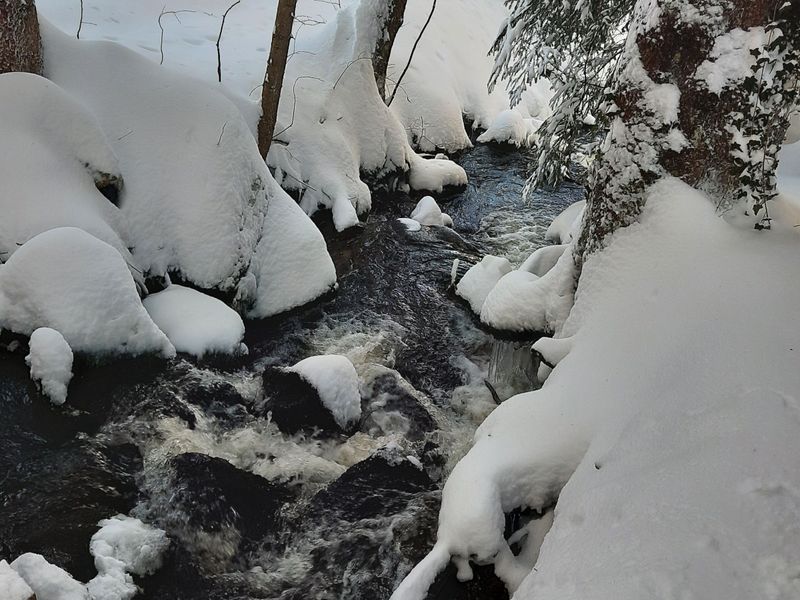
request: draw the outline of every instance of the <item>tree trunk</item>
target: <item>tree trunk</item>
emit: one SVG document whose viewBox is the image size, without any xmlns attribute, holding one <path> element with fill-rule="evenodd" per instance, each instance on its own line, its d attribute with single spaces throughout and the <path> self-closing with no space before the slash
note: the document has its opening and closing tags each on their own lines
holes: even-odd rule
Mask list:
<svg viewBox="0 0 800 600">
<path fill-rule="evenodd" d="M 43 69 L 41 42 L 37 13 L 34 0 L 0 0 L 0 73 L 19 71 L 41 74 Z"/>
<path fill-rule="evenodd" d="M 279 0 L 267 68 L 265 81 L 262 90 L 262 113 L 258 126 L 258 144 L 261 155 L 266 159 L 272 140 L 277 119 L 281 90 L 283 82 L 294 20 L 297 0 Z"/>
<path fill-rule="evenodd" d="M 372 60 L 373 68 L 379 93 L 382 99 L 386 102 L 386 78 L 389 61 L 394 41 L 403 21 L 407 0 L 387 0 L 383 22 L 380 25 L 378 38 Z"/>
<path fill-rule="evenodd" d="M 717 81 L 716 87 L 709 76 L 717 56 L 711 51 L 722 36 L 741 38 L 736 31 L 767 27 L 776 20 L 781 6 L 780 34 L 790 43 L 785 58 L 796 60 L 800 0 L 729 0 L 661 0 L 657 17 L 646 12 L 652 3 L 640 1 L 626 48 L 616 75 L 609 105 L 611 129 L 590 177 L 586 211 L 574 255 L 579 269 L 589 254 L 601 247 L 610 233 L 635 221 L 641 212 L 647 187 L 662 176 L 674 176 L 705 192 L 721 207 L 728 207 L 742 197 L 746 171 L 741 160 L 736 160 L 734 127 L 743 132 L 750 126 L 754 143 L 761 144 L 772 167 L 777 165 L 777 153 L 788 126 L 788 97 L 768 91 L 760 97 L 778 98 L 773 110 L 766 111 L 768 121 L 757 121 L 766 113 L 759 97 L 744 80 Z M 745 48 L 742 54 L 753 63 L 753 82 L 760 86 L 754 55 Z M 766 176 L 763 182 L 773 187 L 766 194 L 774 193 L 774 179 Z"/>
</svg>

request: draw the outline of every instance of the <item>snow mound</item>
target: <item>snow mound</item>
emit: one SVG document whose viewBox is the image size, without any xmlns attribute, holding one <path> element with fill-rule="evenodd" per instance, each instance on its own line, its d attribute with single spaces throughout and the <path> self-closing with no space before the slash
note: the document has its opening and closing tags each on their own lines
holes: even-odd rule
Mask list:
<svg viewBox="0 0 800 600">
<path fill-rule="evenodd" d="M 89 593 L 84 585 L 72 578 L 70 574 L 58 567 L 47 562 L 42 555 L 31 553 L 27 553 L 20 556 L 15 560 L 10 565 L 32 590 L 36 596 L 36 600 L 90 600 Z"/>
<path fill-rule="evenodd" d="M 413 220 L 424 226 L 447 226 L 452 227 L 453 221 L 447 214 L 442 212 L 439 206 L 432 196 L 424 196 L 417 204 L 410 217 Z"/>
<path fill-rule="evenodd" d="M 529 272 L 541 277 L 553 268 L 569 246 L 565 244 L 546 246 L 538 249 L 529 256 L 519 268 L 520 270 Z"/>
<path fill-rule="evenodd" d="M 178 351 L 187 353 L 200 357 L 208 353 L 239 354 L 248 351 L 242 342 L 245 331 L 244 323 L 238 313 L 219 300 L 190 288 L 173 284 L 162 291 L 148 296 L 143 302 L 145 308 L 154 322 L 166 335 Z"/>
<path fill-rule="evenodd" d="M 174 356 L 176 350 L 150 318 L 142 305 L 127 265 L 117 250 L 81 229 L 62 227 L 40 233 L 20 247 L 0 269 L 0 326 L 20 334 L 29 335 L 42 326 L 57 330 L 75 352 L 139 355 L 152 352 L 168 357 Z"/>
<path fill-rule="evenodd" d="M 200 288 L 236 292 L 243 311 L 260 317 L 287 310 L 316 298 L 336 284 L 335 270 L 319 230 L 275 183 L 258 151 L 254 137 L 238 108 L 220 92 L 203 83 L 161 67 L 114 43 L 75 41 L 44 22 L 42 27 L 47 75 L 92 109 L 108 136 L 126 177 L 120 205 L 128 226 L 135 256 L 146 272 L 158 275 L 171 271 Z"/>
<path fill-rule="evenodd" d="M 412 154 L 409 159 L 410 163 L 409 183 L 412 189 L 422 191 L 428 191 L 440 194 L 447 186 L 463 186 L 467 184 L 467 175 L 463 168 L 448 159 L 438 158 L 426 159 Z"/>
<path fill-rule="evenodd" d="M 534 135 L 542 124 L 543 120 L 531 117 L 525 118 L 517 109 L 508 109 L 499 114 L 492 122 L 489 128 L 476 139 L 481 143 L 506 143 L 521 147 L 530 146 Z"/>
<path fill-rule="evenodd" d="M 567 244 L 576 236 L 579 229 L 586 203 L 585 201 L 580 201 L 571 205 L 556 217 L 548 228 L 545 235 L 546 240 L 552 242 L 559 244 Z"/>
<path fill-rule="evenodd" d="M 38 383 L 44 395 L 48 397 L 53 404 L 62 405 L 66 401 L 68 386 L 72 376 L 73 353 L 69 345 L 59 332 L 50 328 L 42 327 L 35 330 L 30 337 L 30 352 L 25 360 L 30 368 L 31 378 Z"/>
<path fill-rule="evenodd" d="M 485 255 L 480 262 L 470 268 L 460 280 L 456 288 L 456 294 L 465 299 L 476 314 L 480 315 L 487 296 L 501 278 L 512 271 L 512 264 L 505 258 L 489 255 Z"/>
<path fill-rule="evenodd" d="M 118 209 L 97 190 L 95 182 L 119 180 L 120 175 L 117 160 L 98 123 L 75 99 L 55 84 L 39 76 L 26 73 L 0 73 L 0 153 L 4 157 L 0 164 L 0 179 L 3 183 L 0 202 L 0 260 L 5 261 L 23 244 L 39 233 L 60 226 L 80 227 L 114 247 L 129 261 L 127 238 Z"/>
<path fill-rule="evenodd" d="M 90 543 L 90 552 L 94 557 L 98 575 L 86 585 L 93 600 L 131 600 L 139 590 L 132 580 L 131 574 L 142 576 L 152 574 L 161 567 L 163 555 L 169 545 L 169 541 L 164 531 L 145 524 L 138 519 L 120 515 L 99 522 L 100 529 L 92 536 Z"/>
<path fill-rule="evenodd" d="M 5 600 L 32 600 L 34 597 L 34 592 L 15 570 L 12 569 L 6 560 L 0 560 L 0 596 Z"/>
<path fill-rule="evenodd" d="M 571 252 L 567 251 L 562 253 L 556 264 L 541 277 L 529 272 L 521 270 L 512 271 L 502 277 L 487 295 L 480 312 L 481 321 L 495 329 L 519 332 L 536 332 L 557 331 L 565 321 L 573 304 L 574 270 L 574 263 Z"/>
<path fill-rule="evenodd" d="M 394 593 L 394 600 L 424 599 L 428 583 L 452 556 L 465 577 L 471 576 L 468 560 L 491 562 L 517 600 L 569 598 L 636 600 L 657 595 L 746 600 L 753 598 L 796 598 L 799 591 L 795 567 L 800 561 L 800 534 L 795 517 L 800 509 L 800 476 L 797 472 L 800 374 L 796 354 L 800 324 L 794 316 L 800 299 L 800 281 L 793 277 L 800 238 L 795 231 L 773 232 L 768 236 L 731 226 L 718 216 L 710 199 L 676 179 L 665 179 L 651 188 L 640 222 L 615 232 L 608 245 L 585 262 L 574 307 L 557 334 L 572 341 L 551 340 L 541 343 L 545 354 L 572 345 L 540 390 L 513 397 L 498 407 L 477 431 L 473 447 L 455 468 L 444 486 L 437 545 Z M 527 555 L 514 556 L 504 536 L 505 513 L 519 506 L 542 510 L 557 501 L 557 511 L 533 566 Z M 781 290 L 771 295 L 769 310 L 752 310 L 764 297 L 764 290 Z"/>
<path fill-rule="evenodd" d="M 340 355 L 321 355 L 307 358 L 287 369 L 298 374 L 316 389 L 324 406 L 330 411 L 337 423 L 342 429 L 346 430 L 361 418 L 361 398 L 359 390 L 359 377 L 352 363 L 347 357 Z"/>
</svg>

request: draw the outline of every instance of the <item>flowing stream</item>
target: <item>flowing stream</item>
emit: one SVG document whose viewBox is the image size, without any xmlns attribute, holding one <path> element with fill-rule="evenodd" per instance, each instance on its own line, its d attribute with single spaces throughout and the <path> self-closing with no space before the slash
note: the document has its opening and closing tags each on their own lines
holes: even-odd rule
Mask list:
<svg viewBox="0 0 800 600">
<path fill-rule="evenodd" d="M 145 600 L 246 598 L 383 600 L 434 541 L 441 485 L 450 469 L 468 448 L 475 429 L 496 404 L 487 379 L 501 399 L 535 386 L 529 340 L 499 340 L 484 330 L 451 288 L 453 259 L 461 263 L 460 273 L 487 253 L 505 255 L 517 266 L 543 242 L 549 220 L 582 195 L 581 188 L 567 184 L 553 192 L 538 193 L 529 205 L 520 200 L 528 163 L 523 153 L 479 145 L 458 158 L 471 179 L 467 189 L 437 199 L 454 220 L 455 230 L 433 227 L 410 233 L 396 218 L 410 215 L 416 200 L 401 194 L 376 194 L 365 226 L 336 235 L 327 222 L 320 222 L 339 273 L 338 291 L 293 313 L 246 325 L 249 354 L 245 359 L 178 359 L 167 364 L 148 358 L 98 365 L 78 364 L 66 407 L 54 408 L 35 392 L 21 354 L 0 356 L 0 558 L 12 559 L 23 552 L 36 551 L 85 582 L 96 574 L 87 546 L 98 520 L 120 513 L 131 514 L 166 529 L 173 542 L 163 567 L 153 576 L 137 580 Z M 362 420 L 356 432 L 283 433 L 261 406 L 272 367 L 288 366 L 308 356 L 330 353 L 349 356 L 361 377 Z M 479 568 L 472 584 L 459 584 L 450 569 L 436 581 L 430 598 L 507 598 L 501 583 Z"/>
</svg>

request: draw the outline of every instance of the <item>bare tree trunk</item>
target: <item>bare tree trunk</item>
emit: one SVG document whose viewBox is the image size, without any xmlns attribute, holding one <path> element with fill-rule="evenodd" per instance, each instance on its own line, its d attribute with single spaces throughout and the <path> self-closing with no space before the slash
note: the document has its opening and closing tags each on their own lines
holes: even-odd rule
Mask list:
<svg viewBox="0 0 800 600">
<path fill-rule="evenodd" d="M 285 71 L 295 14 L 297 0 L 279 0 L 266 74 L 266 78 L 262 90 L 262 113 L 258 126 L 258 144 L 261 155 L 266 159 L 272 140 L 276 123 L 281 92 Z"/>
<path fill-rule="evenodd" d="M 734 30 L 767 26 L 774 21 L 781 5 L 789 13 L 781 29 L 790 46 L 789 56 L 795 59 L 800 48 L 796 43 L 800 0 L 795 0 L 787 7 L 784 0 L 668 0 L 659 2 L 660 12 L 654 25 L 644 26 L 645 14 L 634 27 L 618 70 L 610 104 L 612 128 L 590 179 L 586 212 L 574 255 L 579 270 L 588 255 L 599 248 L 610 233 L 635 221 L 641 212 L 646 188 L 661 176 L 672 175 L 705 192 L 721 207 L 738 199 L 744 181 L 742 165 L 735 160 L 731 124 L 747 122 L 762 107 L 754 105 L 753 92 L 743 81 L 733 81 L 722 90 L 714 90 L 703 73 L 715 59 L 712 51 L 716 40 Z M 780 118 L 760 132 L 761 142 L 775 160 L 789 122 Z M 688 8 L 703 18 L 687 22 Z"/>
<path fill-rule="evenodd" d="M 37 13 L 34 0 L 0 0 L 0 73 L 17 71 L 21 71 L 41 74 L 43 69 L 41 42 Z"/>
<path fill-rule="evenodd" d="M 378 38 L 372 59 L 373 68 L 379 93 L 382 99 L 386 102 L 386 76 L 391 52 L 397 33 L 402 25 L 406 6 L 408 0 L 387 0 L 386 12 L 383 21 L 380 25 Z"/>
</svg>

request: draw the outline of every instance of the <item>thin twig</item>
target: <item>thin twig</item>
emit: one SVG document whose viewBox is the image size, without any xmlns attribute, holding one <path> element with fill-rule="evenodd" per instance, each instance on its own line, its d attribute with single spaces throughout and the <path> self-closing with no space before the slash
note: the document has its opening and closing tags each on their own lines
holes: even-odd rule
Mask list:
<svg viewBox="0 0 800 600">
<path fill-rule="evenodd" d="M 406 65 L 398 79 L 394 89 L 386 105 L 390 106 L 394 98 L 402 80 L 409 68 L 418 45 L 433 16 L 436 6 L 436 0 L 433 0 L 431 10 L 425 23 L 421 29 L 419 34 L 413 46 Z"/>
<path fill-rule="evenodd" d="M 225 121 L 222 127 L 222 129 L 220 133 L 218 141 L 216 145 L 219 146 L 220 146 L 221 142 L 225 129 L 226 125 L 227 125 L 228 121 Z"/>
<path fill-rule="evenodd" d="M 84 15 L 84 4 L 83 0 L 80 0 L 80 19 L 76 37 L 80 40 L 80 35 L 83 23 Z"/>
<path fill-rule="evenodd" d="M 239 4 L 241 0 L 237 0 L 232 4 L 231 4 L 223 14 L 218 36 L 216 43 L 217 57 L 218 66 L 217 64 L 218 81 L 221 83 L 222 78 L 221 71 L 221 57 L 220 44 L 227 15 L 235 6 Z"/>
<path fill-rule="evenodd" d="M 204 14 L 207 16 L 213 17 L 216 15 L 203 11 L 186 9 L 171 11 L 166 11 L 166 6 L 165 4 L 157 20 L 161 32 L 160 35 L 160 64 L 163 65 L 164 59 L 164 52 L 163 48 L 164 36 L 164 29 L 162 21 L 162 17 L 166 15 L 173 15 L 178 22 L 181 23 L 180 19 L 178 15 L 184 13 L 197 13 Z"/>
<path fill-rule="evenodd" d="M 291 120 L 289 125 L 277 133 L 273 134 L 272 139 L 276 138 L 293 126 L 295 118 L 297 97 L 296 94 L 296 86 L 298 82 L 302 79 L 313 79 L 325 83 L 322 79 L 317 77 L 305 75 L 306 76 L 301 76 L 296 79 L 295 80 L 292 87 L 293 101 Z"/>
</svg>

